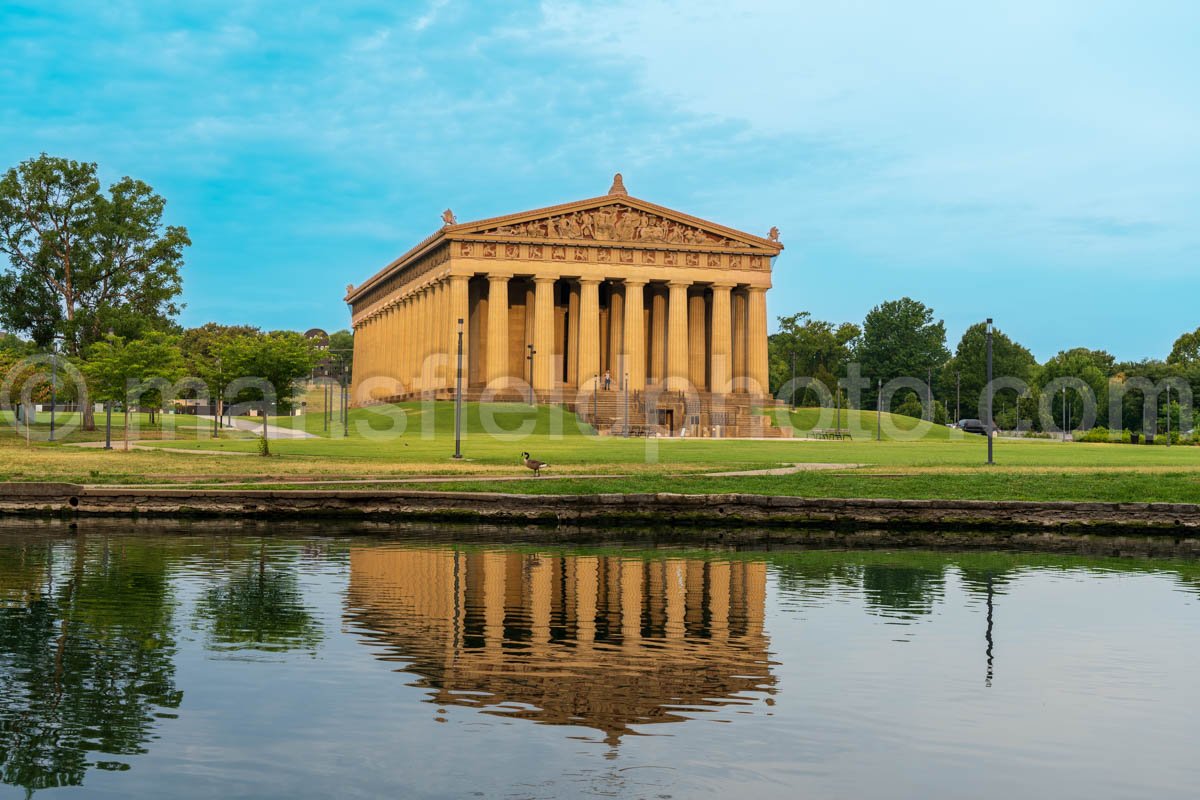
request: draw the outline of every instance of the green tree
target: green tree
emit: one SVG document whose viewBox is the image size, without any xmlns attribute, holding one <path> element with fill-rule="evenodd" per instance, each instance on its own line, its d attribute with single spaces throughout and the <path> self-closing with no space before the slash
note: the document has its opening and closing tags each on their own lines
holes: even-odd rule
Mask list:
<svg viewBox="0 0 1200 800">
<path fill-rule="evenodd" d="M 320 624 L 303 604 L 303 595 L 292 563 L 270 563 L 266 542 L 259 544 L 257 560 L 248 560 L 222 583 L 207 590 L 197 603 L 197 616 L 209 624 L 209 647 L 215 650 L 237 650 L 250 649 L 269 652 L 281 652 L 301 648 L 315 651 L 323 636 Z"/>
<path fill-rule="evenodd" d="M 958 411 L 958 397 L 962 398 L 961 413 L 967 417 L 976 417 L 986 384 L 986 323 L 977 323 L 965 331 L 956 348 L 954 356 L 943 366 L 937 381 L 937 393 L 952 413 Z M 993 332 L 993 375 L 996 379 L 1012 377 L 1030 384 L 1033 380 L 1038 366 L 1035 358 L 1029 350 L 994 327 Z M 1017 391 L 1010 389 L 1001 389 L 993 397 L 993 415 L 1016 421 Z M 1033 408 L 1022 404 L 1020 412 L 1032 414 Z"/>
<path fill-rule="evenodd" d="M 76 357 L 108 332 L 134 339 L 149 330 L 171 330 L 173 317 L 178 313 L 184 248 L 191 243 L 185 228 L 163 224 L 165 200 L 143 182 L 124 176 L 102 193 L 94 164 L 41 155 L 8 170 L 0 180 L 0 251 L 8 257 L 8 266 L 0 276 L 0 324 L 29 335 L 41 348 L 60 338 L 68 355 Z M 90 404 L 85 407 L 85 429 L 94 428 Z"/>
<path fill-rule="evenodd" d="M 1167 363 L 1188 366 L 1200 364 L 1200 327 L 1193 332 L 1183 333 L 1174 343 L 1171 351 L 1167 358 Z"/>
<path fill-rule="evenodd" d="M 139 400 L 156 407 L 162 403 L 161 389 L 146 385 L 161 381 L 173 383 L 183 374 L 183 360 L 175 337 L 157 332 L 149 332 L 142 338 L 128 342 L 119 336 L 111 335 L 91 346 L 81 367 L 93 397 L 103 401 L 122 402 L 124 410 L 125 424 L 124 436 L 125 450 L 129 449 L 130 415 Z"/>
<path fill-rule="evenodd" d="M 851 323 L 836 324 L 828 321 L 812 319 L 809 312 L 800 312 L 791 316 L 779 318 L 780 330 L 769 338 L 770 382 L 772 394 L 777 394 L 791 380 L 793 353 L 795 358 L 795 374 L 799 377 L 816 378 L 825 384 L 831 392 L 836 391 L 836 380 L 845 375 L 846 367 L 853 358 L 854 350 L 861 332 L 858 326 Z M 805 406 L 812 402 L 812 393 L 806 389 L 800 392 L 796 400 Z"/>
<path fill-rule="evenodd" d="M 1041 394 L 1051 393 L 1047 399 L 1053 422 L 1060 426 L 1066 402 L 1068 430 L 1075 430 L 1085 422 L 1086 398 L 1081 396 L 1079 391 L 1068 387 L 1065 399 L 1062 389 L 1050 390 L 1049 385 L 1057 379 L 1077 379 L 1083 382 L 1096 402 L 1096 419 L 1104 419 L 1108 405 L 1109 378 L 1115 373 L 1115 358 L 1105 351 L 1085 348 L 1075 348 L 1060 352 L 1043 364 L 1036 372 L 1035 381 Z"/>
<path fill-rule="evenodd" d="M 92 544 L 81 532 L 67 551 L 48 542 L 42 549 L 8 542 L 0 552 L 0 563 L 22 563 L 21 594 L 0 605 L 0 782 L 33 790 L 82 784 L 89 769 L 126 769 L 129 765 L 112 758 L 144 753 L 164 710 L 178 708 L 183 697 L 175 682 L 172 599 L 166 575 L 166 561 L 159 547 L 136 541 Z M 3 589 L 11 588 L 7 569 Z"/>
<path fill-rule="evenodd" d="M 905 297 L 898 300 L 885 302 L 875 307 L 867 314 L 862 327 L 862 335 L 857 354 L 864 376 L 885 381 L 901 377 L 911 377 L 924 380 L 929 369 L 939 370 L 950 356 L 945 344 L 946 338 L 944 322 L 934 320 L 934 311 L 919 301 Z M 875 404 L 874 393 L 869 393 L 866 399 L 868 406 L 873 408 Z"/>
<path fill-rule="evenodd" d="M 304 391 L 300 381 L 307 377 L 319 359 L 321 354 L 314 344 L 300 333 L 291 331 L 275 331 L 267 333 L 242 334 L 230 337 L 217 350 L 227 376 L 260 378 L 267 381 L 274 393 L 279 413 L 288 413 L 292 409 L 295 398 Z M 240 403 L 266 399 L 259 388 L 245 388 L 233 400 Z"/>
<path fill-rule="evenodd" d="M 219 419 L 223 415 L 225 390 L 231 380 L 241 376 L 235 370 L 240 366 L 234 363 L 225 364 L 226 350 L 232 342 L 240 337 L 254 337 L 262 334 L 258 328 L 246 325 L 222 325 L 211 322 L 198 327 L 185 330 L 180 337 L 180 347 L 188 375 L 199 379 L 207 386 L 211 397 L 216 401 L 216 415 Z"/>
<path fill-rule="evenodd" d="M 329 335 L 329 351 L 341 357 L 348 375 L 353 372 L 353 358 L 354 336 L 353 331 L 342 329 Z M 329 375 L 337 374 L 337 367 L 330 367 Z M 334 358 L 335 364 L 338 359 Z"/>
</svg>

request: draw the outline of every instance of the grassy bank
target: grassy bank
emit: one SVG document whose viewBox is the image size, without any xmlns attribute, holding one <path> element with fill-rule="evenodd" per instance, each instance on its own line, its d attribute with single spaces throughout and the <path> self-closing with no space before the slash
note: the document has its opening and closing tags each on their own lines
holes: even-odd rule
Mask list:
<svg viewBox="0 0 1200 800">
<path fill-rule="evenodd" d="M 138 417 L 138 437 L 147 449 L 107 451 L 74 445 L 103 438 L 103 431 L 70 433 L 63 442 L 27 444 L 11 424 L 0 425 L 0 480 L 54 480 L 94 484 L 202 484 L 304 486 L 315 480 L 349 481 L 366 489 L 379 481 L 440 476 L 461 477 L 461 482 L 401 485 L 434 489 L 552 493 L 637 492 L 741 492 L 820 497 L 857 497 L 1200 502 L 1200 448 L 1070 443 L 1040 440 L 1001 440 L 995 443 L 996 466 L 987 467 L 985 439 L 891 414 L 878 421 L 883 441 L 875 441 L 876 419 L 873 413 L 843 412 L 842 425 L 856 432 L 854 439 L 838 441 L 788 440 L 629 439 L 597 437 L 587 425 L 557 408 L 507 404 L 465 406 L 462 461 L 454 461 L 454 407 L 450 403 L 413 404 L 383 409 L 357 409 L 351 413 L 348 437 L 337 427 L 327 433 L 320 414 L 270 420 L 316 434 L 311 440 L 271 440 L 272 458 L 259 457 L 257 437 L 228 431 L 213 440 L 208 424 L 178 416 L 157 427 Z M 844 465 L 836 469 L 775 476 L 714 477 L 705 473 L 770 469 L 792 464 Z M 560 480 L 510 480 L 498 483 L 487 479 L 528 477 L 519 460 L 522 450 L 554 465 L 548 474 L 568 476 Z M 794 421 L 800 431 L 837 424 L 829 411 L 829 425 L 816 408 L 778 412 Z M 114 442 L 119 448 L 122 418 L 114 417 Z M 43 414 L 34 433 L 46 433 L 49 419 Z"/>
</svg>

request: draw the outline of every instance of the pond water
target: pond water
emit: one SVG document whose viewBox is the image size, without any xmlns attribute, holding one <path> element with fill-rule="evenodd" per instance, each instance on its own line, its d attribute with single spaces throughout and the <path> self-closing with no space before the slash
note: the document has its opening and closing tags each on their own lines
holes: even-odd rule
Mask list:
<svg viewBox="0 0 1200 800">
<path fill-rule="evenodd" d="M 272 531 L 89 523 L 77 529 L 9 524 L 0 529 L 0 796 L 230 798 L 843 797 L 847 798 L 1194 797 L 1200 776 L 1194 745 L 1200 708 L 1198 563 L 994 553 L 703 550 L 646 546 L 491 545 L 432 531 L 384 537 L 328 527 L 281 526 Z"/>
</svg>

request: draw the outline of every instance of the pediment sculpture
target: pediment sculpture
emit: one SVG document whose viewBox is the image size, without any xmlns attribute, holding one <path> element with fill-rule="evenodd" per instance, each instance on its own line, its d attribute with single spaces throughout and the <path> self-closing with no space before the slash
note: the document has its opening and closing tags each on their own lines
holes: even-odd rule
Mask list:
<svg viewBox="0 0 1200 800">
<path fill-rule="evenodd" d="M 578 211 L 531 221 L 504 225 L 480 232 L 486 234 L 527 238 L 533 238 L 690 244 L 727 247 L 748 247 L 744 243 L 662 216 L 621 205 L 611 205 L 589 210 Z"/>
</svg>

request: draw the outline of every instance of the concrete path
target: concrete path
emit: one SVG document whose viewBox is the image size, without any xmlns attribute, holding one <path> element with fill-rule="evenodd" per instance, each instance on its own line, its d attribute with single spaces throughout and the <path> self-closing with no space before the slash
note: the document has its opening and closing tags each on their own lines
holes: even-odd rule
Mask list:
<svg viewBox="0 0 1200 800">
<path fill-rule="evenodd" d="M 268 440 L 287 439 L 305 439 L 320 438 L 316 435 L 305 431 L 270 424 L 266 424 Z M 236 430 L 250 433 L 261 436 L 264 427 L 261 421 L 232 418 L 232 425 L 222 423 L 222 427 L 226 429 L 232 428 Z M 214 418 L 210 415 L 196 415 L 196 419 L 211 422 Z"/>
</svg>

